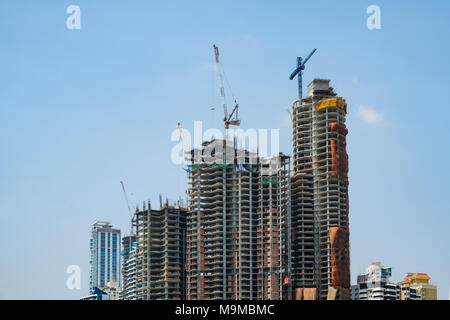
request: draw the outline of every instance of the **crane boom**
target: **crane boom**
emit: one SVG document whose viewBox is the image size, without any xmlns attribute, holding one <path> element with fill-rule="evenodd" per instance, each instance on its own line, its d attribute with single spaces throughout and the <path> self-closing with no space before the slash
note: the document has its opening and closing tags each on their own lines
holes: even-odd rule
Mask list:
<svg viewBox="0 0 450 320">
<path fill-rule="evenodd" d="M 131 219 L 131 235 L 133 235 L 134 234 L 133 227 L 134 216 L 131 210 L 131 206 L 130 208 L 128 197 L 125 189 L 124 182 L 122 181 L 120 181 L 124 195 L 128 209 Z"/>
<path fill-rule="evenodd" d="M 186 154 L 187 150 L 185 150 L 185 143 L 184 139 L 183 130 L 182 126 L 180 122 L 178 122 L 178 126 L 180 137 L 180 138 L 182 145 L 183 163 L 185 166 L 186 164 Z"/>
<path fill-rule="evenodd" d="M 225 135 L 225 140 L 227 140 L 228 135 L 228 131 L 229 125 L 239 126 L 240 125 L 240 121 L 238 118 L 238 107 L 239 107 L 236 101 L 234 102 L 236 103 L 234 108 L 230 115 L 228 113 L 225 96 L 225 91 L 224 89 L 222 76 L 220 64 L 219 53 L 218 47 L 215 45 L 213 45 L 214 50 L 215 54 L 216 64 L 216 70 L 218 75 L 218 79 L 223 106 L 224 115 Z M 236 117 L 232 120 L 233 115 Z"/>
<path fill-rule="evenodd" d="M 311 53 L 306 57 L 308 58 L 305 58 L 302 64 L 305 65 L 306 63 L 311 57 L 315 52 L 317 49 L 313 49 Z"/>
<path fill-rule="evenodd" d="M 219 87 L 222 100 L 223 109 L 224 113 L 224 121 L 226 121 L 228 117 L 228 115 L 226 103 L 225 94 L 221 72 L 219 57 L 219 51 L 217 46 L 213 45 L 214 50 L 215 54 L 216 65 L 216 69 L 218 77 Z"/>
<path fill-rule="evenodd" d="M 180 139 L 182 143 L 183 145 L 184 143 L 183 138 L 183 131 L 182 126 L 180 122 L 178 122 L 178 127 L 180 134 Z M 183 151 L 184 149 L 184 145 L 183 146 Z"/>
<path fill-rule="evenodd" d="M 306 63 L 316 51 L 318 49 L 313 49 L 311 53 L 308 55 L 306 59 L 302 61 L 302 57 L 297 57 L 297 65 L 296 69 L 292 72 L 289 78 L 291 80 L 293 80 L 297 75 L 298 81 L 298 87 L 299 99 L 302 99 L 302 72 L 305 68 Z"/>
<path fill-rule="evenodd" d="M 288 113 L 290 117 L 291 123 L 293 119 L 293 117 L 292 113 L 290 109 L 286 109 L 286 110 Z"/>
<path fill-rule="evenodd" d="M 132 214 L 131 209 L 130 207 L 128 198 L 125 188 L 123 181 L 120 181 L 124 195 L 128 209 L 128 210 L 130 214 L 131 216 Z"/>
</svg>

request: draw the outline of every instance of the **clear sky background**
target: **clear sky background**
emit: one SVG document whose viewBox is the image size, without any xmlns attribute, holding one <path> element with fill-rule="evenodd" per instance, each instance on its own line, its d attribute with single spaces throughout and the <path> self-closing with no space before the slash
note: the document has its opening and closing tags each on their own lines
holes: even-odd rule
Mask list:
<svg viewBox="0 0 450 320">
<path fill-rule="evenodd" d="M 319 49 L 308 63 L 304 78 L 305 85 L 316 77 L 331 79 L 331 86 L 348 101 L 351 257 L 352 284 L 373 260 L 394 268 L 392 280 L 399 282 L 407 272 L 426 272 L 438 287 L 438 298 L 448 299 L 450 284 L 450 222 L 449 169 L 450 107 L 448 98 L 450 66 L 450 1 L 444 1 L 185 1 L 0 1 L 0 283 L 0 299 L 76 299 L 88 293 L 90 227 L 96 219 L 106 220 L 121 228 L 123 234 L 129 233 L 129 216 L 119 181 L 124 180 L 133 205 L 148 199 L 159 208 L 159 194 L 174 200 L 185 193 L 185 172 L 170 161 L 170 152 L 175 143 L 169 139 L 179 120 L 191 131 L 195 120 L 203 120 L 205 127 L 222 127 L 222 115 L 214 65 L 213 44 L 218 44 L 228 80 L 239 103 L 242 128 L 279 128 L 281 133 L 281 151 L 292 155 L 291 128 L 287 111 L 297 97 L 297 83 L 288 79 L 299 55 L 304 57 L 314 48 Z M 66 289 L 66 267 L 79 264 L 82 274 L 81 290 Z M 66 9 L 71 3 L 81 7 L 81 30 L 68 30 Z M 371 3 L 381 7 L 381 30 L 368 30 L 366 9 Z"/>
</svg>

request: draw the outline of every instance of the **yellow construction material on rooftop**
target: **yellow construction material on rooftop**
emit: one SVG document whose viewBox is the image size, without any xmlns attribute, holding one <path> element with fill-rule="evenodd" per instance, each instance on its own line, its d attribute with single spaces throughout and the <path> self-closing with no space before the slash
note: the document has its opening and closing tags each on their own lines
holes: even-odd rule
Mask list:
<svg viewBox="0 0 450 320">
<path fill-rule="evenodd" d="M 345 99 L 338 97 L 336 98 L 329 98 L 320 100 L 316 105 L 317 110 L 320 110 L 324 108 L 331 107 L 337 107 L 345 111 L 347 106 Z"/>
</svg>

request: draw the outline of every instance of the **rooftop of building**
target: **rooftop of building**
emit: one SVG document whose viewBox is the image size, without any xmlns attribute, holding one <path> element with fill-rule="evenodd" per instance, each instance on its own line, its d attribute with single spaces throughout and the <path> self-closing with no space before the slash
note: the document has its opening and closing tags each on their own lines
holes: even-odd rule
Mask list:
<svg viewBox="0 0 450 320">
<path fill-rule="evenodd" d="M 330 81 L 332 80 L 320 78 L 315 78 L 308 84 L 307 89 L 307 96 L 302 98 L 301 101 L 308 101 L 314 96 L 328 97 L 332 97 L 336 96 L 336 93 L 334 92 L 334 88 L 330 86 Z"/>
<path fill-rule="evenodd" d="M 92 225 L 96 227 L 112 227 L 112 224 L 111 223 L 106 221 L 96 220 Z"/>
<path fill-rule="evenodd" d="M 92 227 L 93 231 L 102 232 L 120 233 L 120 229 L 116 228 L 113 228 L 112 224 L 110 222 L 97 220 L 92 224 Z"/>
<path fill-rule="evenodd" d="M 427 280 L 432 279 L 425 273 L 407 273 L 407 274 L 404 279 L 404 281 L 415 280 Z"/>
</svg>

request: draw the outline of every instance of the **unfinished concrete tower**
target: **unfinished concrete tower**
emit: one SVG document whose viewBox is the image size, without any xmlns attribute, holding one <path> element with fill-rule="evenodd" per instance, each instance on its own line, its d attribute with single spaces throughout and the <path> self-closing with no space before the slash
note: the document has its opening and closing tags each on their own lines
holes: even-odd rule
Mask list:
<svg viewBox="0 0 450 320">
<path fill-rule="evenodd" d="M 191 151 L 191 164 L 188 168 L 189 190 L 189 210 L 187 220 L 187 254 L 186 261 L 187 283 L 186 299 L 280 299 L 283 292 L 283 278 L 286 272 L 287 258 L 283 260 L 286 250 L 283 233 L 288 234 L 287 216 L 288 208 L 289 158 L 281 154 L 275 158 L 262 161 L 256 154 L 237 148 L 222 139 L 203 143 L 202 147 Z M 279 165 L 275 167 L 269 165 L 274 161 Z M 206 159 L 213 154 L 215 159 Z"/>
<path fill-rule="evenodd" d="M 137 211 L 135 216 L 136 236 L 136 300 L 174 300 L 185 299 L 185 244 L 186 222 L 186 209 L 175 206 L 170 206 L 167 204 L 158 210 L 152 210 L 149 202 L 141 211 Z"/>
<path fill-rule="evenodd" d="M 270 158 L 259 158 L 259 205 L 257 211 L 257 230 L 256 235 L 257 251 L 256 255 L 258 271 L 257 276 L 257 300 L 278 300 L 290 298 L 288 290 L 290 284 L 284 279 L 290 279 L 290 253 L 289 249 L 290 211 L 290 157 L 281 154 Z"/>
<path fill-rule="evenodd" d="M 122 284 L 123 292 L 122 292 L 124 300 L 135 300 L 136 298 L 135 294 L 136 282 L 136 238 L 133 234 L 122 238 L 122 265 L 123 263 L 122 272 L 122 276 L 123 282 Z"/>
<path fill-rule="evenodd" d="M 348 159 L 346 149 L 346 140 L 347 130 L 345 124 L 347 104 L 343 98 L 337 96 L 329 85 L 330 80 L 314 79 L 308 86 L 308 96 L 293 103 L 293 156 L 294 174 L 292 178 L 292 239 L 293 283 L 295 299 L 349 299 L 350 278 L 348 200 Z"/>
</svg>

